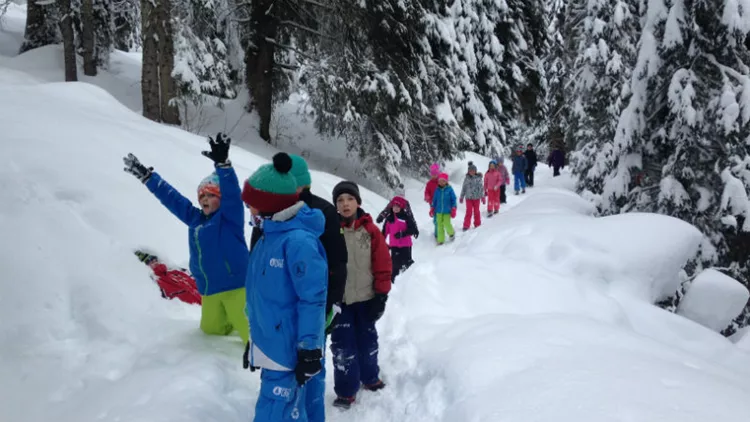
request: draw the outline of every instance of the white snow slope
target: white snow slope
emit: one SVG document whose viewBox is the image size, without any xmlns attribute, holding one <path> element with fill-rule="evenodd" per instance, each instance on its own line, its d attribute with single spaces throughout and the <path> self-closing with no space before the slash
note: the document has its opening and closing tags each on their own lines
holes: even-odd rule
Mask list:
<svg viewBox="0 0 750 422">
<path fill-rule="evenodd" d="M 417 264 L 397 280 L 379 327 L 381 371 L 388 387 L 379 393 L 361 393 L 355 406 L 347 414 L 333 408 L 332 367 L 328 357 L 327 420 L 363 422 L 403 421 L 624 422 L 745 422 L 750 411 L 750 352 L 702 326 L 649 304 L 673 288 L 679 269 L 701 240 L 696 230 L 682 221 L 655 215 L 637 214 L 595 219 L 588 203 L 564 188 L 570 181 L 539 168 L 537 187 L 516 198 L 478 229 L 460 233 L 463 205 L 454 223 L 459 232 L 455 242 L 435 247 L 419 182 L 411 181 L 407 189 L 423 232 L 413 249 Z M 0 64 L 1 189 L 5 200 L 0 215 L 0 420 L 13 422 L 152 421 L 251 421 L 259 386 L 258 374 L 241 370 L 242 343 L 236 337 L 207 337 L 198 330 L 199 308 L 178 302 L 162 300 L 146 269 L 131 253 L 134 248 L 146 245 L 180 266 L 188 263 L 186 229 L 162 207 L 138 181 L 122 171 L 121 157 L 131 151 L 191 198 L 212 164 L 198 153 L 206 147 L 202 138 L 143 119 L 98 87 L 85 83 L 42 83 L 18 69 L 9 70 Z M 266 160 L 236 147 L 230 153 L 241 180 Z M 313 191 L 327 198 L 338 177 L 315 171 Z M 377 213 L 387 201 L 364 189 L 364 209 Z M 458 191 L 464 163 L 452 163 L 448 169 Z M 471 156 L 482 169 L 487 167 L 480 157 Z"/>
</svg>

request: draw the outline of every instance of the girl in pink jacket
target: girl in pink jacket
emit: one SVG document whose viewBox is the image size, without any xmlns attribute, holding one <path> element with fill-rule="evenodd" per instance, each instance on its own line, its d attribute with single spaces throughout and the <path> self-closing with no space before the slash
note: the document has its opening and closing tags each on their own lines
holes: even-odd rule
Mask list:
<svg viewBox="0 0 750 422">
<path fill-rule="evenodd" d="M 488 217 L 491 217 L 499 212 L 501 187 L 508 182 L 505 179 L 505 175 L 497 169 L 497 162 L 493 160 L 489 163 L 489 168 L 484 177 L 484 186 L 485 194 L 488 198 Z"/>
<path fill-rule="evenodd" d="M 392 264 L 392 283 L 395 283 L 395 278 L 413 264 L 412 253 L 412 236 L 418 237 L 419 233 L 415 222 L 412 215 L 406 212 L 407 200 L 400 196 L 396 196 L 391 200 L 390 205 L 392 212 L 387 216 L 383 229 L 383 233 L 390 248 Z"/>
</svg>

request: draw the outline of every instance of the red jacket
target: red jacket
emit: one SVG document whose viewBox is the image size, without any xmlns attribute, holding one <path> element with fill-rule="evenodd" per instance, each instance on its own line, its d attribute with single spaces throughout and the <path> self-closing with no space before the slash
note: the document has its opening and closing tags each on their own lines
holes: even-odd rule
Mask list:
<svg viewBox="0 0 750 422">
<path fill-rule="evenodd" d="M 373 289 L 376 294 L 389 294 L 392 284 L 391 280 L 392 264 L 389 249 L 386 243 L 385 238 L 380 230 L 374 223 L 370 215 L 358 210 L 358 217 L 353 224 L 353 230 L 364 228 L 368 233 L 370 237 L 370 245 L 371 267 L 374 279 L 373 284 Z M 342 226 L 347 226 L 343 222 Z"/>
<path fill-rule="evenodd" d="M 157 278 L 156 281 L 160 288 L 164 298 L 171 299 L 176 298 L 188 304 L 201 304 L 202 300 L 197 288 L 195 279 L 183 271 L 175 270 L 168 270 L 166 265 L 160 263 L 152 265 L 152 269 Z"/>
<path fill-rule="evenodd" d="M 432 204 L 432 201 L 436 190 L 438 186 L 438 181 L 437 177 L 436 177 L 429 180 L 426 185 L 424 194 L 424 198 L 427 203 Z"/>
</svg>

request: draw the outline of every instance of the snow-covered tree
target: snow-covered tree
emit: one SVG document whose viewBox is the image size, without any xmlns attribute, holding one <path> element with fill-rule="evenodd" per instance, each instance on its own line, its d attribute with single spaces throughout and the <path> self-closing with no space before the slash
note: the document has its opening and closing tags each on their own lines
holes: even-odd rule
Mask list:
<svg viewBox="0 0 750 422">
<path fill-rule="evenodd" d="M 115 0 L 113 3 L 113 8 L 112 12 L 113 16 L 114 32 L 114 47 L 123 51 L 133 51 L 138 49 L 142 46 L 141 33 L 141 27 L 140 4 L 139 0 Z"/>
<path fill-rule="evenodd" d="M 59 29 L 59 13 L 58 8 L 55 2 L 28 1 L 27 6 L 27 12 L 25 29 L 24 34 L 24 40 L 20 48 L 21 53 L 40 47 L 61 42 L 62 38 Z"/>
<path fill-rule="evenodd" d="M 605 166 L 607 162 L 603 157 L 611 153 L 611 143 L 614 138 L 620 116 L 630 97 L 630 82 L 636 58 L 638 37 L 640 32 L 637 0 L 574 0 L 570 5 L 571 10 L 579 11 L 582 15 L 574 17 L 580 26 L 574 35 L 577 39 L 574 45 L 576 54 L 572 67 L 574 71 L 565 96 L 569 107 L 568 122 L 576 147 L 572 169 L 579 179 L 579 190 L 591 192 L 598 194 L 602 192 L 604 177 L 613 169 Z"/>
<path fill-rule="evenodd" d="M 429 57 L 422 21 L 426 13 L 416 1 L 365 1 L 354 4 L 344 1 L 330 2 L 334 9 L 318 23 L 322 36 L 317 47 L 317 59 L 306 64 L 300 79 L 315 111 L 315 124 L 319 131 L 328 134 L 342 134 L 347 138 L 349 145 L 368 161 L 385 184 L 395 186 L 400 182 L 399 167 L 409 164 L 425 165 L 434 160 L 450 158 L 457 154 L 459 139 L 455 119 L 446 94 L 449 82 L 440 71 L 440 66 Z"/>
<path fill-rule="evenodd" d="M 621 115 L 613 140 L 603 147 L 596 164 L 605 170 L 599 206 L 604 213 L 635 211 L 650 211 L 674 216 L 696 225 L 707 236 L 694 265 L 698 271 L 708 263 L 723 268 L 733 277 L 747 285 L 750 279 L 748 240 L 750 229 L 748 190 L 750 183 L 750 56 L 745 42 L 750 26 L 750 11 L 743 7 L 743 2 L 716 0 L 649 1 L 644 17 L 638 55 L 630 90 L 631 98 Z"/>
<path fill-rule="evenodd" d="M 568 56 L 574 56 L 566 49 L 565 26 L 567 11 L 567 2 L 563 0 L 547 0 L 545 11 L 549 20 L 549 24 L 547 28 L 547 34 L 549 42 L 549 47 L 543 61 L 545 68 L 545 73 L 547 89 L 545 99 L 547 114 L 545 121 L 548 142 L 558 147 L 562 147 L 564 143 L 564 137 L 567 127 L 568 108 L 565 103 L 564 87 L 568 77 L 568 72 L 573 60 Z"/>
<path fill-rule="evenodd" d="M 233 70 L 229 64 L 228 49 L 226 44 L 225 21 L 219 15 L 228 13 L 227 3 L 223 0 L 182 0 L 175 3 L 173 16 L 175 54 L 173 75 L 177 82 L 181 98 L 196 103 L 202 103 L 208 96 L 218 98 L 236 98 L 236 81 L 232 80 Z"/>
</svg>

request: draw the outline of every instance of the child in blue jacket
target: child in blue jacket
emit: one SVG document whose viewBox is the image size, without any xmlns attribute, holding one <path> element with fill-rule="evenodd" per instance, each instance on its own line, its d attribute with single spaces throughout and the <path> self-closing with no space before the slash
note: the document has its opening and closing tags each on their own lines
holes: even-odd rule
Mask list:
<svg viewBox="0 0 750 422">
<path fill-rule="evenodd" d="M 124 158 L 125 170 L 138 178 L 160 201 L 174 215 L 188 226 L 190 259 L 190 269 L 202 298 L 201 328 L 205 333 L 215 335 L 227 335 L 236 330 L 244 341 L 248 342 L 248 322 L 244 314 L 245 300 L 244 278 L 247 272 L 248 252 L 244 236 L 244 213 L 238 179 L 228 159 L 230 139 L 219 133 L 215 139 L 209 138 L 211 152 L 204 151 L 203 155 L 214 161 L 216 171 L 201 182 L 198 188 L 198 198 L 201 208 L 194 207 L 190 200 L 182 195 L 165 181 L 151 168 L 146 168 L 132 153 Z"/>
<path fill-rule="evenodd" d="M 298 198 L 296 179 L 289 173 L 293 162 L 287 154 L 279 153 L 274 156 L 273 163 L 262 166 L 245 181 L 242 198 L 254 216 L 261 216 L 262 235 L 252 249 L 246 278 L 247 312 L 251 329 L 251 339 L 248 351 L 248 363 L 251 368 L 262 367 L 260 392 L 255 411 L 254 422 L 277 422 L 294 420 L 299 422 L 324 421 L 324 397 L 323 350 L 328 281 L 328 266 L 325 251 L 319 239 L 325 228 L 325 218 L 320 210 L 311 208 Z"/>
<path fill-rule="evenodd" d="M 457 199 L 454 190 L 448 183 L 448 175 L 442 172 L 438 177 L 438 186 L 434 194 L 431 205 L 430 216 L 436 218 L 437 222 L 437 242 L 440 246 L 445 240 L 446 231 L 451 241 L 454 239 L 455 233 L 451 220 L 456 216 Z"/>
</svg>

